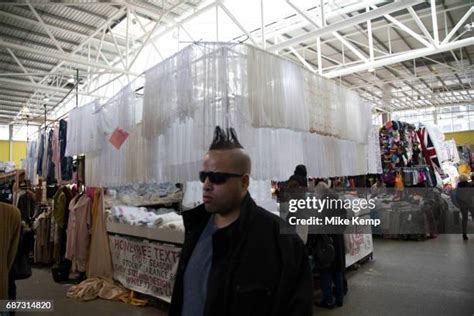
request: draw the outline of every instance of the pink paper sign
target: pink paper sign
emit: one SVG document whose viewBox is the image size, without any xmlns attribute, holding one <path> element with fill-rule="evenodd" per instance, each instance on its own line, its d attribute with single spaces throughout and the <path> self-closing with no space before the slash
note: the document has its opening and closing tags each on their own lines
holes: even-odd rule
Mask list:
<svg viewBox="0 0 474 316">
<path fill-rule="evenodd" d="M 116 128 L 114 132 L 112 134 L 109 141 L 116 149 L 120 149 L 123 144 L 128 137 L 129 135 L 127 132 L 119 128 Z"/>
</svg>

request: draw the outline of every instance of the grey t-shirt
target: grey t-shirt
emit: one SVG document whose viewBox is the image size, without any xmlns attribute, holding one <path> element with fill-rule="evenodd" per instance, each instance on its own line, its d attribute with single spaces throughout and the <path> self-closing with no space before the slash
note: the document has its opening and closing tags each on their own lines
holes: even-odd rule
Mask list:
<svg viewBox="0 0 474 316">
<path fill-rule="evenodd" d="M 214 217 L 211 216 L 198 241 L 189 260 L 184 276 L 184 290 L 183 297 L 182 316 L 200 316 L 204 314 L 204 310 L 207 294 L 207 287 L 209 274 L 212 262 L 212 237 L 217 228 L 214 224 Z"/>
</svg>

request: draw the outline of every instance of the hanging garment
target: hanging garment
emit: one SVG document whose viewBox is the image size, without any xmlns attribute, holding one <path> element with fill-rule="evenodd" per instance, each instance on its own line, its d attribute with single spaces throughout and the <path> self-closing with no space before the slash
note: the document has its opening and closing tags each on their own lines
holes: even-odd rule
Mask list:
<svg viewBox="0 0 474 316">
<path fill-rule="evenodd" d="M 95 216 L 93 220 L 89 259 L 87 269 L 87 277 L 90 278 L 99 277 L 112 280 L 113 276 L 113 267 L 106 225 L 105 213 L 103 205 L 103 190 L 97 190 L 94 199 L 94 208 L 93 206 Z"/>
<path fill-rule="evenodd" d="M 33 185 L 37 185 L 36 168 L 35 168 L 37 161 L 36 157 L 37 153 L 37 141 L 29 141 L 27 147 L 27 152 L 26 159 L 27 163 L 26 172 L 26 178 L 30 180 Z"/>
<path fill-rule="evenodd" d="M 57 226 L 57 242 L 55 245 L 53 253 L 54 262 L 60 262 L 61 256 L 61 244 L 65 242 L 65 238 L 63 237 L 65 228 L 65 223 L 66 195 L 61 187 L 56 193 L 53 198 L 53 217 L 54 221 Z"/>
<path fill-rule="evenodd" d="M 51 129 L 48 134 L 48 138 L 47 157 L 47 182 L 50 183 L 54 183 L 55 181 L 55 171 L 56 167 L 53 161 L 53 145 L 54 133 L 53 129 Z"/>
<path fill-rule="evenodd" d="M 91 217 L 91 199 L 84 194 L 83 196 L 78 195 L 69 203 L 69 215 L 67 231 L 66 258 L 72 261 L 72 271 L 85 272 L 88 255 L 88 251 L 90 239 Z"/>
<path fill-rule="evenodd" d="M 50 242 L 51 224 L 51 211 L 45 211 L 40 214 L 33 224 L 33 228 L 35 232 L 34 259 L 35 263 L 52 264 L 53 250 L 54 245 Z"/>
<path fill-rule="evenodd" d="M 67 121 L 63 120 L 60 120 L 59 125 L 59 133 L 58 137 L 59 145 L 59 149 L 61 172 L 61 179 L 65 181 L 71 180 L 72 176 L 73 164 L 72 157 L 67 157 L 65 156 L 67 141 Z"/>
<path fill-rule="evenodd" d="M 21 217 L 24 222 L 29 226 L 31 222 L 31 218 L 32 218 L 35 212 L 35 200 L 33 192 L 21 190 L 18 196 L 18 201 L 16 206 L 17 206 L 21 213 Z"/>
<path fill-rule="evenodd" d="M 53 130 L 52 141 L 52 164 L 53 162 L 55 168 L 54 169 L 55 180 L 59 183 L 61 182 L 61 170 L 60 159 L 59 146 L 59 142 L 58 138 L 59 136 L 57 127 L 56 126 Z"/>
<path fill-rule="evenodd" d="M 43 164 L 44 152 L 45 140 L 45 136 L 44 132 L 41 132 L 38 150 L 37 163 L 37 173 L 39 176 L 43 176 Z"/>
<path fill-rule="evenodd" d="M 48 153 L 49 143 L 49 139 L 47 131 L 45 131 L 45 135 L 44 137 L 45 139 L 44 148 L 42 162 L 42 176 L 46 178 L 48 176 L 47 171 L 48 173 Z"/>
<path fill-rule="evenodd" d="M 100 126 L 99 116 L 95 114 L 96 110 L 101 107 L 97 100 L 83 106 L 73 109 L 69 114 L 69 118 L 67 130 L 67 140 L 66 155 L 75 155 L 88 154 L 99 150 L 104 146 L 106 139 L 104 134 L 100 132 L 99 126 Z"/>
</svg>

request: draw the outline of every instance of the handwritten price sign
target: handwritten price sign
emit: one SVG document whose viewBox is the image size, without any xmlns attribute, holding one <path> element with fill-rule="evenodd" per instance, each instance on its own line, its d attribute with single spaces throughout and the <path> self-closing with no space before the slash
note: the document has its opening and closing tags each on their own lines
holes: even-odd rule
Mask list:
<svg viewBox="0 0 474 316">
<path fill-rule="evenodd" d="M 181 249 L 170 245 L 154 242 L 121 236 L 109 235 L 114 269 L 114 278 L 119 281 L 127 288 L 159 298 L 170 303 L 178 263 Z"/>
</svg>

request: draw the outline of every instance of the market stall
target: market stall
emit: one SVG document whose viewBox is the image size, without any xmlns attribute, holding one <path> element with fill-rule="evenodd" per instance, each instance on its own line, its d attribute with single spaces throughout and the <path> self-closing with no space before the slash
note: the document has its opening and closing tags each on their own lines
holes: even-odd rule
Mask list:
<svg viewBox="0 0 474 316">
<path fill-rule="evenodd" d="M 277 202 L 272 199 L 270 179 L 286 179 L 296 164 L 304 163 L 312 175 L 323 178 L 381 173 L 377 132 L 372 126 L 370 107 L 354 92 L 321 77 L 288 60 L 250 46 L 225 43 L 197 43 L 186 48 L 145 72 L 144 80 L 133 81 L 107 102 L 94 101 L 71 111 L 67 120 L 41 133 L 36 143 L 29 143 L 28 170 L 52 183 L 70 181 L 78 184 L 80 194 L 72 205 L 82 205 L 87 212 L 78 220 L 85 221 L 99 210 L 94 193 L 87 192 L 91 188 L 105 188 L 103 207 L 106 234 L 111 258 L 114 278 L 128 288 L 169 301 L 180 247 L 184 239 L 184 228 L 179 212 L 201 203 L 200 183 L 196 182 L 200 165 L 216 125 L 235 128 L 241 142 L 252 158 L 252 179 L 250 191 L 257 203 L 272 212 L 278 214 Z M 367 253 L 361 247 L 360 232 L 356 232 L 348 241 L 349 254 L 354 262 Z M 66 253 L 74 267 L 82 258 Z M 86 155 L 77 166 L 74 157 Z M 88 273 L 80 264 L 79 272 Z M 143 87 L 143 95 L 136 92 Z M 372 246 L 363 246 L 372 252 Z M 372 240 L 364 237 L 368 245 Z"/>
</svg>

